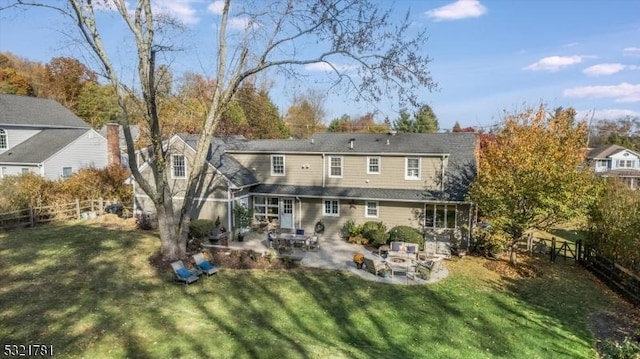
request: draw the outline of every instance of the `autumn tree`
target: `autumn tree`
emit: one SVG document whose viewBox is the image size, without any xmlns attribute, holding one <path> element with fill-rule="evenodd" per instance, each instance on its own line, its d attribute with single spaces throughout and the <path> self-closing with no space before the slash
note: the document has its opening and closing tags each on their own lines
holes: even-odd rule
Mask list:
<svg viewBox="0 0 640 359">
<path fill-rule="evenodd" d="M 352 118 L 346 114 L 332 120 L 327 128 L 327 132 L 344 132 L 367 133 L 384 133 L 389 131 L 390 129 L 388 121 L 383 121 L 382 123 L 378 123 L 375 118 L 375 113 L 370 112 L 355 118 Z"/>
<path fill-rule="evenodd" d="M 630 188 L 628 184 L 615 177 L 603 178 L 601 190 L 593 206 L 591 206 L 588 213 L 589 235 L 589 244 L 597 250 L 599 254 L 635 272 L 640 273 L 640 219 L 640 192 Z"/>
<path fill-rule="evenodd" d="M 76 113 L 78 100 L 84 86 L 89 83 L 97 83 L 97 76 L 88 68 L 77 59 L 66 57 L 58 57 L 52 59 L 49 63 L 45 65 L 45 79 L 47 92 L 46 97 L 53 99 L 62 104 L 62 105 Z"/>
<path fill-rule="evenodd" d="M 130 156 L 129 164 L 138 187 L 145 192 L 155 206 L 163 256 L 167 259 L 184 258 L 192 208 L 203 189 L 201 177 L 205 175 L 205 163 L 210 143 L 225 112 L 244 83 L 258 74 L 269 70 L 273 73 L 280 72 L 292 80 L 303 80 L 302 72 L 307 64 L 321 64 L 332 70 L 326 76 L 333 90 L 356 94 L 360 100 L 375 102 L 392 95 L 400 101 L 414 105 L 418 101 L 415 89 L 430 90 L 435 87 L 427 67 L 431 60 L 425 54 L 425 32 L 411 28 L 408 16 L 397 23 L 392 23 L 390 10 L 381 9 L 379 2 L 370 0 L 248 1 L 235 3 L 225 0 L 217 8 L 216 36 L 208 39 L 215 48 L 215 68 L 209 69 L 215 80 L 206 111 L 202 113 L 199 122 L 200 135 L 188 176 L 181 206 L 175 205 L 171 185 L 171 168 L 168 164 L 169 153 L 163 145 L 164 134 L 158 111 L 157 81 L 158 55 L 165 50 L 177 50 L 178 44 L 171 44 L 171 25 L 177 22 L 169 13 L 158 13 L 151 0 L 140 0 L 134 3 L 123 0 L 113 0 L 107 3 L 81 0 L 68 0 L 69 8 L 56 8 L 59 13 L 67 15 L 78 28 L 83 39 L 100 63 L 100 71 L 116 92 L 120 109 L 119 120 L 123 127 L 129 153 L 134 153 L 134 145 L 129 127 L 131 110 L 126 101 L 132 87 L 113 62 L 115 55 L 109 52 L 103 41 L 100 24 L 105 17 L 97 13 L 108 8 L 114 10 L 134 42 L 137 58 L 128 65 L 137 69 L 136 86 L 150 139 L 149 156 L 150 177 L 142 176 L 136 156 Z M 16 4 L 52 7 L 58 4 L 42 0 L 14 0 Z M 246 26 L 240 31 L 230 29 L 230 22 L 240 18 Z M 316 44 L 316 51 L 296 51 L 311 43 Z M 346 63 L 350 66 L 335 66 Z"/>
<path fill-rule="evenodd" d="M 490 221 L 493 230 L 505 234 L 507 239 L 505 246 L 511 249 L 511 262 L 515 265 L 517 243 L 521 240 L 526 231 L 533 229 L 547 230 L 551 227 L 584 213 L 593 199 L 592 173 L 583 166 L 587 137 L 587 126 L 585 121 L 576 121 L 574 109 L 557 109 L 551 113 L 547 113 L 547 109 L 541 105 L 506 117 L 505 121 L 493 140 L 486 142 L 480 154 L 479 163 L 479 173 L 470 190 L 470 198 L 478 207 L 482 215 Z"/>
<path fill-rule="evenodd" d="M 304 95 L 294 98 L 294 102 L 287 111 L 285 118 L 291 136 L 299 139 L 304 138 L 308 138 L 315 133 L 325 130 L 323 123 L 325 115 L 324 103 L 326 99 L 325 95 L 316 90 L 308 90 Z"/>
</svg>

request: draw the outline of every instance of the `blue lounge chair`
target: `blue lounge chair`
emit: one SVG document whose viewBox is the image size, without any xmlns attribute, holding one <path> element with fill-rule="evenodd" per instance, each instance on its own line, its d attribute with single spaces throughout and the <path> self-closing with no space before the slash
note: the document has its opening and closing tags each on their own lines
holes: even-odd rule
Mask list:
<svg viewBox="0 0 640 359">
<path fill-rule="evenodd" d="M 202 253 L 197 253 L 193 255 L 193 257 L 194 261 L 197 268 L 205 274 L 210 275 L 217 273 L 218 269 L 210 262 L 206 260 L 206 259 Z"/>
<path fill-rule="evenodd" d="M 186 285 L 190 284 L 198 280 L 199 278 L 196 272 L 188 270 L 184 265 L 181 260 L 171 263 L 174 273 L 174 281 L 182 282 Z"/>
</svg>

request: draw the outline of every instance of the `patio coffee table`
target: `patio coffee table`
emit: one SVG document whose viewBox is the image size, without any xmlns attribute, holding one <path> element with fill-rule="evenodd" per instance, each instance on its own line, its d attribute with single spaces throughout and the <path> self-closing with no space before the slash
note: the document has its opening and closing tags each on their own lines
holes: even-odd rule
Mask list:
<svg viewBox="0 0 640 359">
<path fill-rule="evenodd" d="M 408 258 L 396 257 L 388 258 L 387 257 L 386 262 L 392 270 L 392 277 L 396 273 L 405 273 L 406 274 L 411 271 L 415 271 L 416 264 L 414 260 Z"/>
</svg>

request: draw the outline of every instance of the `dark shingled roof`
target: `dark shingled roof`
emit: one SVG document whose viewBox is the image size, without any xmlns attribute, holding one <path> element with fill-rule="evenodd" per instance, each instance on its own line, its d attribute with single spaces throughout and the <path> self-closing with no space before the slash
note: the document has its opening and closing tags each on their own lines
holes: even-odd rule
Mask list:
<svg viewBox="0 0 640 359">
<path fill-rule="evenodd" d="M 236 137 L 214 138 L 211 144 L 211 150 L 207 157 L 208 162 L 233 183 L 238 187 L 242 187 L 257 184 L 259 181 L 251 171 L 243 166 L 229 154 L 224 152 L 229 146 L 233 146 L 240 142 L 244 142 L 247 140 L 244 137 L 238 136 Z M 180 135 L 181 138 L 191 147 L 195 150 L 200 135 Z"/>
<path fill-rule="evenodd" d="M 251 192 L 257 194 L 266 194 L 288 196 L 292 196 L 316 198 L 320 197 L 350 199 L 362 199 L 386 201 L 420 202 L 429 201 L 442 201 L 442 199 L 422 190 L 395 189 L 377 188 L 356 188 L 334 187 L 308 186 L 300 186 L 269 184 L 261 184 L 252 188 Z"/>
<path fill-rule="evenodd" d="M 17 125 L 29 127 L 46 128 L 83 128 L 88 129 L 90 126 L 66 108 L 54 100 L 14 95 L 0 94 L 0 128 L 4 125 Z"/>
<path fill-rule="evenodd" d="M 41 163 L 77 139 L 90 129 L 44 129 L 36 135 L 0 154 L 0 163 L 31 164 L 36 164 Z"/>
<path fill-rule="evenodd" d="M 331 153 L 380 154 L 449 154 L 460 145 L 466 145 L 475 141 L 475 134 L 467 133 L 431 134 L 399 133 L 394 135 L 386 133 L 382 134 L 340 133 L 317 133 L 311 139 L 297 140 L 283 140 L 279 139 L 261 140 L 252 140 L 239 144 L 230 151 L 247 152 L 276 152 L 285 153 L 290 152 Z M 353 149 L 350 145 L 353 138 Z"/>
</svg>

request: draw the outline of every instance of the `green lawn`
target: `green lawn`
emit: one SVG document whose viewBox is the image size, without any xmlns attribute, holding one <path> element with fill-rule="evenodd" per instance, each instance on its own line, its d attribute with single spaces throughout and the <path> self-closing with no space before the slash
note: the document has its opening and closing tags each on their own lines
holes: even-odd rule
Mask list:
<svg viewBox="0 0 640 359">
<path fill-rule="evenodd" d="M 541 279 L 505 280 L 483 267 L 482 260 L 470 257 L 446 263 L 452 274 L 443 282 L 428 286 L 394 286 L 365 281 L 353 275 L 336 271 L 298 269 L 287 271 L 263 271 L 221 270 L 218 274 L 186 288 L 172 282 L 168 269 L 157 272 L 147 262 L 160 243 L 153 233 L 120 231 L 78 222 L 0 234 L 0 344 L 53 344 L 57 357 L 116 358 L 128 357 L 143 358 L 595 358 L 594 340 L 586 325 L 586 316 L 607 306 L 608 301 L 584 270 L 563 264 L 549 264 Z"/>
</svg>

